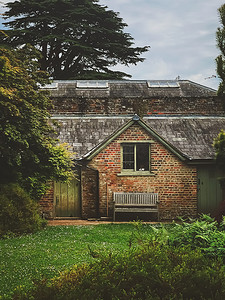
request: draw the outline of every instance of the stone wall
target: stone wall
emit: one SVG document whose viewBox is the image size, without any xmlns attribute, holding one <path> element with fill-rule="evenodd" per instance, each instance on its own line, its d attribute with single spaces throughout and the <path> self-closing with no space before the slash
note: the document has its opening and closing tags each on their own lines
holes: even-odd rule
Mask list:
<svg viewBox="0 0 225 300">
<path fill-rule="evenodd" d="M 134 124 L 97 155 L 92 160 L 88 165 L 99 171 L 99 210 L 100 216 L 112 216 L 113 204 L 113 192 L 153 192 L 159 194 L 160 206 L 160 219 L 174 219 L 180 216 L 186 216 L 195 217 L 197 214 L 197 174 L 196 167 L 187 165 L 179 159 L 139 126 Z M 139 141 L 149 141 L 149 139 L 154 141 L 151 145 L 151 175 L 147 176 L 121 176 L 121 164 L 120 143 L 127 140 L 132 141 L 137 141 L 137 136 Z M 83 202 L 87 201 L 83 194 Z"/>
</svg>

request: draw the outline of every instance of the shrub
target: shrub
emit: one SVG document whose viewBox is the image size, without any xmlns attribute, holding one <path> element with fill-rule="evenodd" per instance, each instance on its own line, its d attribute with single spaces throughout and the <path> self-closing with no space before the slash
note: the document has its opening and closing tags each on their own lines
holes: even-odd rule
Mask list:
<svg viewBox="0 0 225 300">
<path fill-rule="evenodd" d="M 216 257 L 221 256 L 225 261 L 225 241 L 224 220 L 219 227 L 218 223 L 214 219 L 207 215 L 202 215 L 199 219 L 191 222 L 182 222 L 182 224 L 177 224 L 172 227 L 169 234 L 168 239 L 168 243 L 173 246 L 190 245 L 194 249 L 199 249 L 206 255 L 212 257 L 212 256 Z"/>
<path fill-rule="evenodd" d="M 219 260 L 206 257 L 198 250 L 193 251 L 188 247 L 180 247 L 176 248 L 158 244 L 149 245 L 145 247 L 130 248 L 130 250 L 120 254 L 102 254 L 99 260 L 89 265 L 75 266 L 69 271 L 65 271 L 58 277 L 53 279 L 49 282 L 44 280 L 36 284 L 35 289 L 25 292 L 18 289 L 13 299 L 40 299 L 44 300 L 51 299 L 67 299 L 65 300 L 79 299 L 83 300 L 90 299 L 119 299 L 123 300 L 138 299 L 171 299 L 224 299 L 225 295 L 225 273 L 224 267 Z"/>
<path fill-rule="evenodd" d="M 40 229 L 44 227 L 46 223 L 39 215 L 38 208 L 38 204 L 33 200 L 30 197 L 21 187 L 16 184 L 6 184 L 4 185 L 0 185 L 0 237 L 11 233 L 15 234 L 28 233 L 33 232 Z"/>
</svg>

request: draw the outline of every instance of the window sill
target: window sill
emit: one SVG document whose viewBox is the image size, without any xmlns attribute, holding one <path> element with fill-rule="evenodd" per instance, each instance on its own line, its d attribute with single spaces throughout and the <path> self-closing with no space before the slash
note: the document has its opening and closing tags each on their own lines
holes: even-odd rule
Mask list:
<svg viewBox="0 0 225 300">
<path fill-rule="evenodd" d="M 122 172 L 117 174 L 117 176 L 154 176 L 156 175 L 148 171 L 125 171 L 127 172 L 122 171 Z"/>
</svg>

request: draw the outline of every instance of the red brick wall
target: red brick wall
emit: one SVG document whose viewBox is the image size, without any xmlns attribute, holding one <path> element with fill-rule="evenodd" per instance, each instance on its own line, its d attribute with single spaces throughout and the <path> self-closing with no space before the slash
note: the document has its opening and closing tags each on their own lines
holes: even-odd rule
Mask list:
<svg viewBox="0 0 225 300">
<path fill-rule="evenodd" d="M 92 99 L 85 97 L 80 98 L 60 97 L 53 99 L 54 105 L 54 109 L 51 113 L 74 113 L 90 115 L 96 114 L 99 115 L 119 115 L 136 114 L 140 115 L 169 114 L 187 114 L 194 115 L 198 114 L 208 115 L 217 114 L 223 115 L 224 111 L 221 100 L 217 97 L 179 97 L 181 96 L 173 97 L 168 96 L 168 89 L 163 97 L 154 97 L 138 98 L 134 97 L 108 98 L 103 98 L 99 99 L 98 97 Z"/>
<path fill-rule="evenodd" d="M 187 165 L 183 162 L 147 133 L 142 127 L 134 124 L 97 155 L 92 160 L 89 165 L 99 171 L 99 208 L 100 216 L 112 215 L 113 202 L 112 196 L 114 191 L 133 192 L 154 192 L 159 193 L 160 207 L 160 219 L 173 219 L 179 216 L 188 216 L 195 217 L 197 213 L 197 174 L 196 167 Z M 151 145 L 151 172 L 155 175 L 145 176 L 117 176 L 121 171 L 120 141 L 124 141 L 151 140 L 155 141 Z M 83 194 L 83 205 L 88 200 Z"/>
<path fill-rule="evenodd" d="M 53 218 L 54 214 L 54 182 L 50 182 L 49 184 L 49 188 L 42 199 L 41 199 L 39 203 L 40 205 L 40 210 L 43 217 L 47 219 L 52 218 Z"/>
<path fill-rule="evenodd" d="M 98 215 L 98 172 L 89 168 L 84 167 L 81 174 L 81 187 L 82 207 L 82 218 L 96 218 Z"/>
</svg>

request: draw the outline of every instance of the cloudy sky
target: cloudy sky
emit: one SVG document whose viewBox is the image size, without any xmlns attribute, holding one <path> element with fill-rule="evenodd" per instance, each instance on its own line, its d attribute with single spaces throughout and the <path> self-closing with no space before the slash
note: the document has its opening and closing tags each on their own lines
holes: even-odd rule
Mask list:
<svg viewBox="0 0 225 300">
<path fill-rule="evenodd" d="M 145 62 L 130 68 L 126 71 L 131 74 L 133 79 L 174 79 L 179 76 L 182 79 L 188 79 L 210 87 L 217 88 L 219 80 L 213 77 L 216 73 L 215 57 L 220 53 L 216 46 L 216 31 L 220 24 L 219 20 L 218 9 L 225 1 L 219 0 L 119 0 L 100 0 L 100 3 L 106 5 L 111 9 L 119 13 L 128 26 L 125 30 L 130 33 L 135 40 L 137 46 L 151 45 L 150 51 L 143 54 L 146 58 Z"/>
<path fill-rule="evenodd" d="M 120 16 L 128 26 L 125 30 L 131 34 L 135 41 L 135 46 L 140 46 L 151 45 L 150 51 L 142 55 L 147 59 L 136 66 L 130 66 L 129 68 L 121 67 L 119 69 L 132 75 L 132 79 L 174 79 L 179 76 L 182 79 L 188 79 L 213 88 L 217 88 L 219 80 L 215 78 L 216 72 L 215 58 L 220 53 L 216 46 L 216 30 L 220 25 L 219 20 L 218 9 L 225 1 L 219 0 L 118 0 L 99 0 L 100 4 L 108 6 L 108 8 L 120 13 Z M 3 3 L 7 0 L 0 0 L 1 7 L 0 13 L 4 12 Z"/>
</svg>

